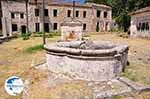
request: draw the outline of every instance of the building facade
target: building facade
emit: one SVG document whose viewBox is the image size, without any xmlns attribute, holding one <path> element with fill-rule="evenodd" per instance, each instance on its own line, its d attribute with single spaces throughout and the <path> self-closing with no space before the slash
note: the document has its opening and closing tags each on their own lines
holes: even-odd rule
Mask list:
<svg viewBox="0 0 150 99">
<path fill-rule="evenodd" d="M 62 23 L 68 20 L 71 20 L 73 16 L 73 7 L 72 3 L 61 3 L 51 2 L 47 0 L 46 1 L 44 5 L 44 11 L 43 8 L 42 0 L 29 0 L 28 7 L 26 11 L 26 2 L 23 0 L 2 0 L 1 3 L 2 7 L 2 11 L 3 17 L 2 16 L 3 34 L 5 36 L 10 36 L 14 34 L 12 33 L 25 33 L 27 30 L 27 26 L 30 32 L 41 32 L 44 30 L 43 29 L 47 32 L 60 32 L 61 28 L 60 28 Z M 82 23 L 83 28 L 83 32 L 93 32 L 108 31 L 111 29 L 112 17 L 112 11 L 111 7 L 105 5 L 101 5 L 92 3 L 87 3 L 85 4 L 76 4 L 75 7 L 74 14 L 74 18 Z M 43 15 L 45 18 L 45 20 L 43 20 Z M 44 27 L 43 25 L 44 23 Z"/>
<path fill-rule="evenodd" d="M 130 31 L 131 37 L 144 37 L 148 38 L 146 37 L 150 38 L 150 7 L 145 7 L 147 8 L 143 8 L 138 10 L 128 14 L 131 16 L 131 22 Z"/>
</svg>

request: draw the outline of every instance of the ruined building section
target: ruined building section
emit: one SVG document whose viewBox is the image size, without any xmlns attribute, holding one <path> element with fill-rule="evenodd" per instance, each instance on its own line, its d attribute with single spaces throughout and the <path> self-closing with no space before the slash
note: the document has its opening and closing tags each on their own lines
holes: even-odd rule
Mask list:
<svg viewBox="0 0 150 99">
<path fill-rule="evenodd" d="M 2 3 L 2 12 L 3 16 L 2 19 L 3 31 L 3 35 L 6 36 L 11 36 L 15 33 L 24 32 L 26 31 L 26 7 L 25 3 L 26 4 L 24 0 L 20 1 L 20 0 L 17 1 L 7 0 L 6 1 L 2 0 L 1 5 Z"/>
<path fill-rule="evenodd" d="M 131 37 L 143 37 L 150 38 L 150 7 L 145 7 L 147 8 L 143 8 L 138 10 L 128 14 L 131 16 L 131 26 L 130 27 Z"/>
<path fill-rule="evenodd" d="M 29 0 L 28 7 L 28 23 L 29 31 L 32 32 L 42 32 L 44 28 L 47 33 L 48 32 L 60 32 L 61 28 L 60 28 L 62 23 L 63 23 L 67 20 L 72 20 L 73 16 L 73 7 L 72 3 L 66 3 L 52 2 L 52 0 L 45 0 L 45 8 L 43 12 L 43 9 L 42 0 Z M 74 13 L 74 18 L 82 23 L 83 31 L 84 32 L 93 32 L 108 31 L 111 29 L 112 17 L 112 11 L 111 7 L 104 5 L 96 4 L 92 3 L 80 4 L 76 3 L 76 5 Z M 3 35 L 6 36 L 10 36 L 16 33 L 23 33 L 27 32 L 27 20 L 26 8 L 26 4 L 25 0 L 2 0 L 2 10 L 3 18 L 2 16 L 3 31 Z M 43 22 L 43 16 L 44 14 L 45 20 L 44 22 Z M 43 28 L 43 24 L 44 23 L 44 26 Z"/>
</svg>

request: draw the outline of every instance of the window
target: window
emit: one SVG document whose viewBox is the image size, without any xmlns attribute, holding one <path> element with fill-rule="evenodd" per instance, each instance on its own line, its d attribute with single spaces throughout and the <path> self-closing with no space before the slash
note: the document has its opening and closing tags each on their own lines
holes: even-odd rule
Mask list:
<svg viewBox="0 0 150 99">
<path fill-rule="evenodd" d="M 104 12 L 104 18 L 107 18 L 107 12 Z"/>
<path fill-rule="evenodd" d="M 11 13 L 11 18 L 15 18 L 15 14 L 13 13 Z"/>
<path fill-rule="evenodd" d="M 44 28 L 45 32 L 49 32 L 49 23 L 44 23 Z"/>
<path fill-rule="evenodd" d="M 97 17 L 100 17 L 101 11 L 99 10 L 97 10 Z"/>
<path fill-rule="evenodd" d="M 53 11 L 53 16 L 56 17 L 57 17 L 57 10 L 55 8 Z"/>
<path fill-rule="evenodd" d="M 71 17 L 71 10 L 68 10 L 67 15 L 67 17 Z"/>
<path fill-rule="evenodd" d="M 83 18 L 86 18 L 86 11 L 83 11 Z"/>
<path fill-rule="evenodd" d="M 54 25 L 53 30 L 57 30 L 57 23 L 53 23 L 55 24 L 53 25 L 53 27 Z"/>
<path fill-rule="evenodd" d="M 35 9 L 35 16 L 39 16 L 39 9 Z"/>
<path fill-rule="evenodd" d="M 83 30 L 86 30 L 86 24 L 83 24 Z"/>
<path fill-rule="evenodd" d="M 76 11 L 76 17 L 79 17 L 79 11 Z"/>
<path fill-rule="evenodd" d="M 40 30 L 40 24 L 39 23 L 35 23 L 35 28 L 36 32 L 39 32 Z"/>
<path fill-rule="evenodd" d="M 47 16 L 48 16 L 48 9 L 45 9 L 44 11 L 44 15 Z"/>
<path fill-rule="evenodd" d="M 145 23 L 142 23 L 142 30 L 145 30 Z"/>
<path fill-rule="evenodd" d="M 13 32 L 18 30 L 17 24 L 12 24 L 12 32 Z"/>
<path fill-rule="evenodd" d="M 139 31 L 141 27 L 141 23 L 140 22 L 137 26 L 137 30 Z"/>
<path fill-rule="evenodd" d="M 96 32 L 99 32 L 100 28 L 99 26 L 99 22 L 97 22 L 96 27 Z"/>
<path fill-rule="evenodd" d="M 146 22 L 146 30 L 149 30 L 149 24 L 150 23 Z"/>
<path fill-rule="evenodd" d="M 22 19 L 24 18 L 24 14 L 22 12 L 20 15 L 21 20 Z"/>
</svg>

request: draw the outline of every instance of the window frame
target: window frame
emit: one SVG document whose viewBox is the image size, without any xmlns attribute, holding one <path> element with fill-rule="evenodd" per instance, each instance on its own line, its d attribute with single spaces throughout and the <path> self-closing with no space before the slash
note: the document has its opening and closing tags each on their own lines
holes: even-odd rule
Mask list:
<svg viewBox="0 0 150 99">
<path fill-rule="evenodd" d="M 53 23 L 53 30 L 58 30 L 58 23 Z"/>
<path fill-rule="evenodd" d="M 86 31 L 87 29 L 87 24 L 85 22 L 83 25 L 83 31 Z"/>
<path fill-rule="evenodd" d="M 14 19 L 15 19 L 15 13 L 11 12 L 11 18 Z"/>
<path fill-rule="evenodd" d="M 47 17 L 49 16 L 49 10 L 48 9 L 44 9 L 44 16 Z"/>
<path fill-rule="evenodd" d="M 101 10 L 97 10 L 97 16 L 96 14 L 97 18 L 100 18 L 101 14 Z"/>
<path fill-rule="evenodd" d="M 20 13 L 20 18 L 23 19 L 24 19 L 24 13 Z"/>
<path fill-rule="evenodd" d="M 104 11 L 104 18 L 107 18 L 108 16 L 108 12 L 106 11 Z"/>
<path fill-rule="evenodd" d="M 87 11 L 83 11 L 83 18 L 86 18 L 87 16 Z"/>
<path fill-rule="evenodd" d="M 35 30 L 36 32 L 40 32 L 40 23 L 35 23 Z"/>
<path fill-rule="evenodd" d="M 79 17 L 79 11 L 77 11 L 79 10 L 75 11 L 75 17 Z"/>
<path fill-rule="evenodd" d="M 18 25 L 16 24 L 12 24 L 12 32 L 17 32 L 18 30 Z M 15 29 L 14 30 L 14 28 L 15 28 Z"/>
<path fill-rule="evenodd" d="M 67 10 L 67 17 L 71 17 L 71 10 Z M 70 13 L 69 14 L 69 12 L 70 12 Z"/>
<path fill-rule="evenodd" d="M 57 17 L 58 15 L 58 10 L 57 9 L 53 9 L 53 17 Z"/>
<path fill-rule="evenodd" d="M 40 10 L 36 8 L 35 11 L 35 16 L 38 17 L 40 12 Z"/>
</svg>

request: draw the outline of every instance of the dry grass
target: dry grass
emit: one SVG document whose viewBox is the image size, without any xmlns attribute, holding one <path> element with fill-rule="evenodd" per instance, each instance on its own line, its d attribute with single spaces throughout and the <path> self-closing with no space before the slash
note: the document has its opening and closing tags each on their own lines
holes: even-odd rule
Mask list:
<svg viewBox="0 0 150 99">
<path fill-rule="evenodd" d="M 30 54 L 25 52 L 26 49 L 30 47 L 42 44 L 42 38 L 38 37 L 39 38 L 32 38 L 29 40 L 25 40 L 27 41 L 22 40 L 22 38 L 18 38 L 4 43 L 0 45 L 0 99 L 20 99 L 20 97 L 11 97 L 8 95 L 6 93 L 4 89 L 4 83 L 7 78 L 14 75 L 19 76 L 22 78 L 24 78 L 22 74 L 27 71 L 28 71 L 32 64 L 37 64 L 44 61 L 45 59 L 45 55 L 43 50 L 40 51 L 35 53 Z M 55 38 L 47 39 L 47 42 L 56 42 L 58 38 L 57 37 Z"/>
<path fill-rule="evenodd" d="M 97 35 L 92 35 L 91 38 L 93 40 L 99 41 L 102 40 L 111 41 L 117 43 L 128 44 L 130 47 L 129 54 L 129 58 L 130 66 L 127 66 L 127 68 L 125 74 L 124 74 L 125 76 L 130 78 L 135 81 L 145 84 L 150 84 L 150 60 L 149 62 L 150 58 L 150 40 L 146 39 L 134 38 L 124 38 L 120 37 L 116 34 L 107 34 L 99 35 L 95 34 Z"/>
<path fill-rule="evenodd" d="M 31 64 L 37 64 L 45 60 L 45 55 L 43 50 L 41 50 L 35 53 L 30 54 L 25 52 L 26 49 L 30 47 L 42 44 L 42 38 L 33 38 L 29 40 L 25 41 L 22 40 L 22 38 L 15 39 L 8 42 L 6 42 L 0 45 L 0 99 L 21 99 L 21 94 L 17 97 L 12 97 L 6 94 L 3 87 L 4 86 L 4 82 L 9 76 L 13 76 L 14 75 L 19 76 L 25 80 L 25 79 L 30 78 L 33 84 L 30 86 L 33 93 L 28 96 L 28 99 L 61 99 L 63 97 L 70 97 L 67 99 L 73 99 L 73 97 L 78 96 L 88 96 L 92 97 L 91 91 L 87 88 L 86 88 L 84 83 L 79 81 L 79 82 L 64 83 L 60 85 L 54 86 L 56 87 L 51 88 L 44 86 L 41 82 L 48 75 L 46 71 L 39 71 L 32 69 Z M 146 84 L 150 84 L 150 54 L 150 40 L 143 39 L 139 39 L 123 38 L 115 34 L 100 34 L 96 33 L 96 34 L 91 35 L 90 39 L 98 41 L 103 40 L 111 41 L 117 43 L 124 43 L 129 45 L 130 47 L 129 56 L 130 66 L 128 66 L 124 75 L 138 82 Z M 149 99 L 150 93 L 144 93 L 140 95 L 134 95 L 135 99 Z M 50 38 L 46 41 L 50 43 L 58 41 L 58 37 L 54 38 Z M 40 87 L 38 86 L 41 85 Z M 144 98 L 147 97 L 149 98 Z"/>
</svg>

